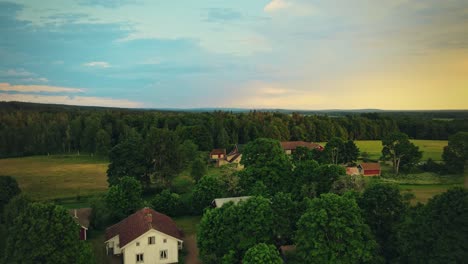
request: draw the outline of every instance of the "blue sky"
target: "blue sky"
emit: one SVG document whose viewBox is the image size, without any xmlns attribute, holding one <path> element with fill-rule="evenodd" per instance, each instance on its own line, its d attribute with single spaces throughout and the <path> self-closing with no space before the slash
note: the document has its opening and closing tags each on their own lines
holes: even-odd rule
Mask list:
<svg viewBox="0 0 468 264">
<path fill-rule="evenodd" d="M 458 0 L 396 0 L 392 1 L 348 0 L 315 1 L 311 0 L 242 0 L 232 1 L 210 0 L 199 1 L 113 0 L 30 0 L 0 1 L 0 100 L 127 107 L 175 108 L 220 107 L 313 109 L 350 109 L 369 108 L 392 109 L 468 109 L 468 1 Z"/>
</svg>

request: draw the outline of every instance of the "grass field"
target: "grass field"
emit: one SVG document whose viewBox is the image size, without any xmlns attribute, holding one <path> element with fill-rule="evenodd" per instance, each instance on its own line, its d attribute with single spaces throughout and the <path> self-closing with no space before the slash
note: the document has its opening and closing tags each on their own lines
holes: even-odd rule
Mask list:
<svg viewBox="0 0 468 264">
<path fill-rule="evenodd" d="M 411 140 L 411 142 L 418 146 L 421 151 L 423 151 L 423 156 L 422 160 L 426 160 L 430 158 L 436 161 L 442 161 L 442 156 L 443 148 L 448 145 L 448 141 L 440 140 Z M 365 140 L 361 141 L 355 141 L 356 145 L 357 145 L 361 152 L 366 152 L 370 154 L 370 159 L 379 159 L 381 155 L 382 145 L 380 140 Z"/>
<path fill-rule="evenodd" d="M 40 156 L 5 159 L 0 159 L 0 175 L 8 175 L 16 178 L 22 190 L 36 200 L 48 200 L 67 197 L 87 196 L 104 192 L 107 188 L 107 179 L 106 172 L 108 164 L 107 161 L 99 158 L 83 155 L 53 155 L 49 156 Z"/>
</svg>

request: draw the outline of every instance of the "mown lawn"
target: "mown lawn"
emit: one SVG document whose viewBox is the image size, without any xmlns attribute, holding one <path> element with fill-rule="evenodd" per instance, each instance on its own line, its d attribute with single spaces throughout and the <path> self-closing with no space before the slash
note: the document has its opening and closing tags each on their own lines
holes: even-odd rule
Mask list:
<svg viewBox="0 0 468 264">
<path fill-rule="evenodd" d="M 49 200 L 67 197 L 76 197 L 93 195 L 105 192 L 108 186 L 106 172 L 108 163 L 105 159 L 83 155 L 53 155 L 49 156 L 39 156 L 4 159 L 0 159 L 0 175 L 8 175 L 16 178 L 23 192 L 26 193 L 36 200 Z"/>
</svg>

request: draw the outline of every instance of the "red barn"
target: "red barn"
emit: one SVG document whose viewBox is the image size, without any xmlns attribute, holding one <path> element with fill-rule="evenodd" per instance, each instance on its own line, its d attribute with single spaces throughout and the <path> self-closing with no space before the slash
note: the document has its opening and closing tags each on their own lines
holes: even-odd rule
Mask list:
<svg viewBox="0 0 468 264">
<path fill-rule="evenodd" d="M 78 208 L 80 209 L 75 209 L 69 210 L 69 212 L 75 221 L 80 227 L 80 240 L 87 240 L 87 231 L 89 227 L 91 213 L 92 209 L 90 208 Z"/>
<path fill-rule="evenodd" d="M 360 173 L 364 176 L 380 176 L 381 174 L 381 167 L 379 163 L 362 163 L 358 166 Z"/>
</svg>

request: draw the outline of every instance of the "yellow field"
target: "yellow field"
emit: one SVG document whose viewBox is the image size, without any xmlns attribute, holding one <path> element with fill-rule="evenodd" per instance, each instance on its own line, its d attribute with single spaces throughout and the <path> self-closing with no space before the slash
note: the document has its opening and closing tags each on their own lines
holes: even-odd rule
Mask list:
<svg viewBox="0 0 468 264">
<path fill-rule="evenodd" d="M 4 159 L 0 159 L 0 175 L 8 175 L 16 178 L 23 192 L 29 195 L 34 199 L 39 200 L 45 200 L 68 197 L 85 196 L 104 192 L 107 188 L 107 179 L 106 172 L 108 163 L 104 160 L 87 156 L 42 156 Z"/>
</svg>

